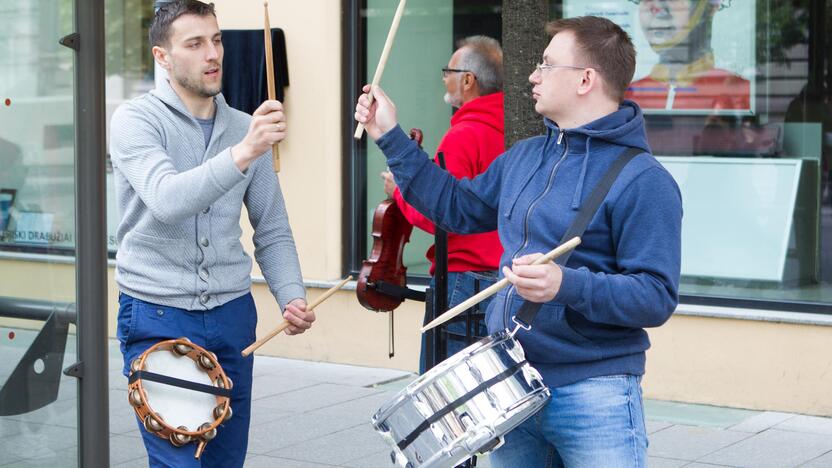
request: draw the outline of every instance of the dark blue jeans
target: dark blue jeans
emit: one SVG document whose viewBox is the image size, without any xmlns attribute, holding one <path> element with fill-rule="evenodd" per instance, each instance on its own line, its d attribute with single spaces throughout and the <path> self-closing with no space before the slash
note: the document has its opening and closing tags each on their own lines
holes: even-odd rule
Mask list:
<svg viewBox="0 0 832 468">
<path fill-rule="evenodd" d="M 481 272 L 448 272 L 448 305 L 449 309 L 463 302 L 480 291 L 486 289 L 497 281 L 497 271 L 483 271 Z M 467 324 L 465 312 L 451 321 L 437 328 L 437 333 L 443 333 L 447 338 L 447 357 L 457 353 L 470 344 L 466 337 Z M 471 317 L 472 327 L 470 333 L 476 337 L 483 337 L 488 335 L 485 319 L 485 312 L 493 296 L 477 304 L 478 312 Z M 426 354 L 427 338 L 423 333 L 420 357 L 420 373 L 424 373 L 426 369 Z M 431 288 L 435 288 L 435 279 L 431 279 Z M 436 363 L 441 362 L 443 356 L 437 356 Z"/>
<path fill-rule="evenodd" d="M 234 417 L 218 427 L 216 438 L 207 444 L 204 452 L 199 460 L 194 458 L 196 446 L 193 442 L 179 448 L 174 447 L 169 441 L 147 432 L 140 421 L 139 425 L 151 467 L 242 467 L 246 456 L 250 418 L 253 362 L 253 355 L 243 359 L 240 352 L 255 340 L 257 316 L 252 295 L 248 294 L 208 311 L 193 311 L 157 305 L 137 299 L 122 293 L 119 297 L 119 308 L 117 334 L 124 359 L 124 376 L 128 375 L 130 363 L 153 345 L 164 340 L 186 337 L 196 344 L 215 353 L 224 371 L 233 382 L 231 405 Z"/>
</svg>

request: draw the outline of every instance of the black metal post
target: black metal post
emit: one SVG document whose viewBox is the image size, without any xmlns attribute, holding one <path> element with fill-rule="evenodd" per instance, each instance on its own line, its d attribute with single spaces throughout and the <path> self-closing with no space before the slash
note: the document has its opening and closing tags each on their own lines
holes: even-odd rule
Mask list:
<svg viewBox="0 0 832 468">
<path fill-rule="evenodd" d="M 436 317 L 445 312 L 448 308 L 448 239 L 447 232 L 435 225 L 434 254 L 435 263 L 434 278 L 433 316 Z M 443 361 L 447 358 L 447 341 L 446 324 L 436 328 L 433 341 L 434 351 L 433 349 L 434 364 Z M 442 169 L 446 169 L 443 151 L 437 153 L 439 165 Z"/>
<path fill-rule="evenodd" d="M 74 374 L 79 376 L 79 400 L 78 423 L 79 467 L 109 467 L 109 431 L 107 313 L 107 266 L 105 157 L 105 67 L 104 0 L 75 0 L 75 22 L 78 35 L 75 65 L 75 98 L 76 158 L 75 162 L 76 222 L 76 283 L 78 366 Z"/>
</svg>

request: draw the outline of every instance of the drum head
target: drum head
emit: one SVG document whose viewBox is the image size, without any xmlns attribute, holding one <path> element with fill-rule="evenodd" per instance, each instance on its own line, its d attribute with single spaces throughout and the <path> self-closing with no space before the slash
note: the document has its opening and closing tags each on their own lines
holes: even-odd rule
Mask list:
<svg viewBox="0 0 832 468">
<path fill-rule="evenodd" d="M 205 423 L 215 421 L 212 411 L 217 404 L 217 400 L 215 395 L 150 381 L 145 379 L 142 384 L 148 396 L 148 404 L 152 410 L 163 417 L 166 424 L 175 428 L 181 426 L 187 427 L 189 431 L 196 431 L 199 426 Z M 186 356 L 180 356 L 172 352 L 163 351 L 149 353 L 145 362 L 145 370 L 152 372 L 206 385 L 215 385 L 211 381 L 209 375 L 198 367 L 195 361 Z"/>
</svg>

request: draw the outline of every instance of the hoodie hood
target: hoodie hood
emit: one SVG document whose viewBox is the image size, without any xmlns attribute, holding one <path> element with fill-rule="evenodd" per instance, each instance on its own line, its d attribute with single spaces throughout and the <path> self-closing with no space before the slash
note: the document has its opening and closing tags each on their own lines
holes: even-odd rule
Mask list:
<svg viewBox="0 0 832 468">
<path fill-rule="evenodd" d="M 579 209 L 584 189 L 586 172 L 592 146 L 604 142 L 612 145 L 637 148 L 647 152 L 651 152 L 644 127 L 644 119 L 640 107 L 630 100 L 624 100 L 617 111 L 577 128 L 571 129 L 560 129 L 556 123 L 547 118 L 543 118 L 550 138 L 552 134 L 563 132 L 569 142 L 570 153 L 582 154 L 584 159 L 571 206 L 573 210 Z"/>
<path fill-rule="evenodd" d="M 451 119 L 451 125 L 454 126 L 466 122 L 482 124 L 490 127 L 500 133 L 504 133 L 504 115 L 502 111 L 504 107 L 504 92 L 498 92 L 476 98 L 466 103 L 454 113 Z M 498 108 L 501 112 L 494 112 Z"/>
</svg>

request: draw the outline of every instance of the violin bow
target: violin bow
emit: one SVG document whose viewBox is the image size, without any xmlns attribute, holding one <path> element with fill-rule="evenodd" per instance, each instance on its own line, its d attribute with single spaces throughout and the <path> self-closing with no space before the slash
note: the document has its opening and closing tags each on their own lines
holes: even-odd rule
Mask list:
<svg viewBox="0 0 832 468">
<path fill-rule="evenodd" d="M 382 53 L 376 69 L 368 97 L 369 101 L 368 105 L 372 103 L 374 99 L 373 94 L 373 88 L 379 85 L 381 78 L 393 44 L 395 36 L 397 32 L 401 18 L 405 10 L 406 0 L 401 0 L 396 11 L 382 51 Z M 354 136 L 357 141 L 362 137 L 364 130 L 364 124 L 358 123 Z"/>
<path fill-rule="evenodd" d="M 270 25 L 268 0 L 264 0 L 264 44 L 267 85 L 268 100 L 276 100 L 276 91 L 274 71 L 273 54 L 271 35 L 271 29 Z M 280 157 L 278 143 L 272 144 L 272 156 L 275 173 L 280 173 Z"/>
</svg>

